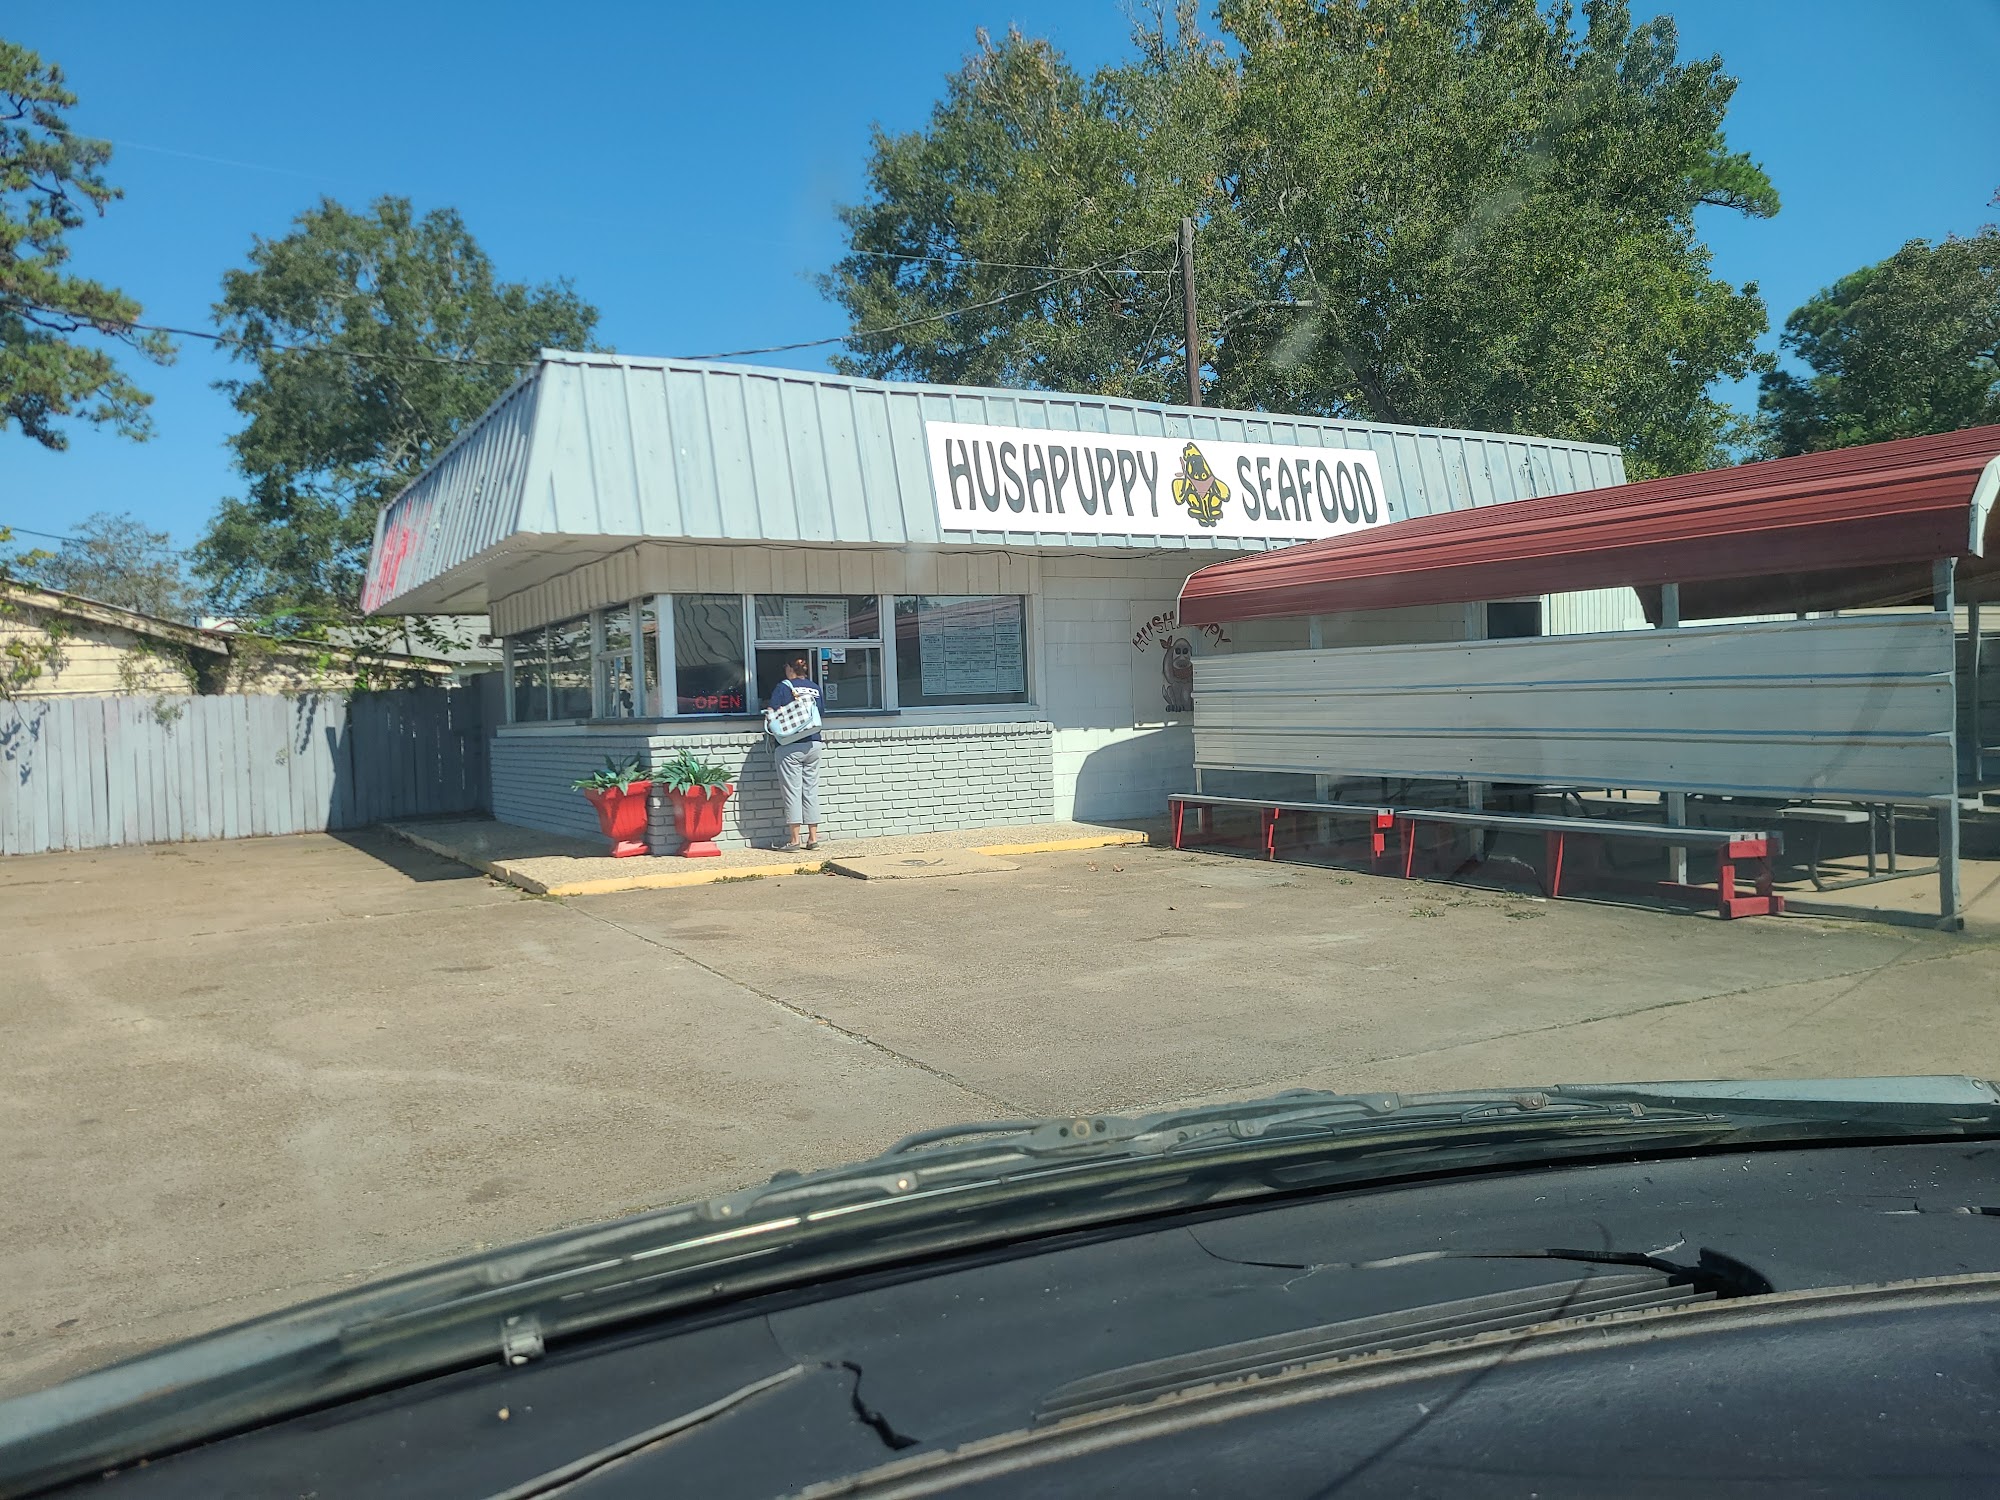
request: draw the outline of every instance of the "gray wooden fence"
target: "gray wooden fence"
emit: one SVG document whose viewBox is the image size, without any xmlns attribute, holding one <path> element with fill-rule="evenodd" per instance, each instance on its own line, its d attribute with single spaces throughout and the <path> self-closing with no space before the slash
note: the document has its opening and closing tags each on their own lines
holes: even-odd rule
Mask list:
<svg viewBox="0 0 2000 1500">
<path fill-rule="evenodd" d="M 0 854 L 348 829 L 391 818 L 481 810 L 488 805 L 486 733 L 480 690 L 429 688 L 350 694 L 77 697 L 0 701 Z"/>
</svg>

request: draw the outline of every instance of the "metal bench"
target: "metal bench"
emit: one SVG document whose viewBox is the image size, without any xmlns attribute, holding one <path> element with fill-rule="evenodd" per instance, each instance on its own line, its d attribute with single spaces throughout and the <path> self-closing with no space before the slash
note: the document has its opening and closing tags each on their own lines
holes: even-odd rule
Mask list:
<svg viewBox="0 0 2000 1500">
<path fill-rule="evenodd" d="M 1539 832 L 1544 837 L 1546 871 L 1542 879 L 1547 894 L 1553 898 L 1561 895 L 1568 841 L 1572 838 L 1645 840 L 1672 848 L 1703 847 L 1714 849 L 1719 863 L 1715 898 L 1723 918 L 1781 913 L 1784 899 L 1773 892 L 1771 856 L 1782 849 L 1782 836 L 1774 832 L 1691 827 L 1680 825 L 1620 822 L 1602 818 L 1521 815 L 1465 809 L 1397 808 L 1393 815 L 1402 835 L 1403 875 L 1412 876 L 1416 853 L 1415 824 L 1432 823 L 1499 831 Z M 1748 862 L 1754 894 L 1745 896 L 1736 891 L 1738 862 Z M 1655 887 L 1674 894 L 1707 896 L 1706 888 L 1661 883 Z"/>
<path fill-rule="evenodd" d="M 1379 863 L 1386 855 L 1386 839 L 1394 824 L 1395 809 L 1377 805 L 1330 802 L 1313 802 L 1194 794 L 1170 794 L 1173 848 L 1186 848 L 1185 826 L 1187 809 L 1195 809 L 1197 837 L 1213 834 L 1211 812 L 1216 807 L 1239 807 L 1258 811 L 1260 818 L 1260 843 L 1265 859 L 1276 859 L 1276 837 L 1279 819 L 1286 813 L 1357 817 L 1369 819 L 1371 839 L 1371 862 Z"/>
<path fill-rule="evenodd" d="M 1809 877 L 1817 892 L 1830 892 L 1887 881 L 1937 873 L 1936 863 L 1899 869 L 1896 839 L 1896 807 L 1862 807 L 1807 804 L 1783 808 L 1778 814 L 1782 822 L 1801 825 L 1808 836 L 1806 864 Z M 1829 880 L 1823 873 L 1822 842 L 1827 827 L 1865 826 L 1868 832 L 1866 876 Z M 1880 849 L 1878 828 L 1885 823 L 1887 831 L 1887 873 L 1878 872 Z"/>
<path fill-rule="evenodd" d="M 1420 823 L 1542 834 L 1545 851 L 1544 889 L 1552 898 L 1561 896 L 1570 839 L 1647 841 L 1673 848 L 1711 848 L 1717 853 L 1718 869 L 1716 889 L 1649 881 L 1644 888 L 1714 900 L 1724 918 L 1781 913 L 1784 899 L 1773 892 L 1772 856 L 1783 848 L 1778 832 L 1612 821 L 1605 818 L 1525 815 L 1491 811 L 1237 797 L 1197 793 L 1170 795 L 1173 848 L 1188 847 L 1187 812 L 1194 809 L 1196 838 L 1212 835 L 1212 809 L 1237 806 L 1259 814 L 1259 847 L 1265 859 L 1275 860 L 1277 827 L 1284 814 L 1347 816 L 1368 819 L 1372 862 L 1379 865 L 1386 855 L 1388 835 L 1393 831 L 1401 838 L 1401 874 L 1412 879 L 1417 852 L 1415 826 Z M 1753 894 L 1738 893 L 1738 863 L 1746 863 Z"/>
</svg>

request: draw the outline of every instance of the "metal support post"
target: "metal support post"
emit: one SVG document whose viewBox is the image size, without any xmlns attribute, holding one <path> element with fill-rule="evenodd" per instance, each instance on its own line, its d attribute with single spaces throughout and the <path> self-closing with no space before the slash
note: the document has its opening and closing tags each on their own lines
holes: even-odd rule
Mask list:
<svg viewBox="0 0 2000 1500">
<path fill-rule="evenodd" d="M 1680 629 L 1680 596 L 1677 582 L 1662 585 L 1660 629 Z M 1668 881 L 1684 887 L 1688 882 L 1687 847 L 1671 846 L 1668 850 Z M 1685 826 L 1687 822 L 1687 798 L 1685 793 L 1668 793 L 1666 797 L 1666 820 L 1669 826 Z"/>
<path fill-rule="evenodd" d="M 1487 608 L 1484 602 L 1472 602 L 1464 604 L 1463 635 L 1467 641 L 1484 640 L 1488 634 Z M 1486 803 L 1486 783 L 1469 780 L 1466 785 L 1466 806 L 1473 811 L 1483 811 Z M 1476 828 L 1471 831 L 1470 840 L 1471 858 L 1477 862 L 1483 862 L 1487 854 L 1487 835 L 1485 830 Z"/>
<path fill-rule="evenodd" d="M 1973 739 L 1973 778 L 1976 785 L 1983 789 L 1986 777 L 1984 759 L 1986 737 L 1984 733 L 1981 671 L 1982 667 L 1982 625 L 1980 600 L 1975 596 L 1967 601 L 1968 620 L 1970 729 Z"/>
<path fill-rule="evenodd" d="M 1955 600 L 1955 557 L 1933 562 L 1934 606 L 1944 617 L 1951 646 L 1951 753 L 1948 761 L 1954 778 L 1951 793 L 1938 808 L 1938 855 L 1940 926 L 1949 930 L 1962 929 L 1959 856 L 1959 802 L 1957 782 Z"/>
<path fill-rule="evenodd" d="M 1315 614 L 1307 617 L 1307 645 L 1309 649 L 1322 649 L 1324 642 L 1324 631 L 1321 617 Z M 1323 802 L 1331 800 L 1333 777 L 1325 773 L 1316 773 L 1313 778 L 1315 800 Z M 1322 814 L 1315 819 L 1315 837 L 1317 842 L 1324 844 L 1332 842 L 1336 836 L 1330 817 Z"/>
</svg>

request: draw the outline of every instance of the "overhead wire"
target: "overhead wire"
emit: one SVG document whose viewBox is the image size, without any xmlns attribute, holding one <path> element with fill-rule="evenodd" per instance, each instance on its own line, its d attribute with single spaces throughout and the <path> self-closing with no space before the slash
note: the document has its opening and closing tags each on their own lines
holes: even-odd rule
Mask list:
<svg viewBox="0 0 2000 1500">
<path fill-rule="evenodd" d="M 1073 266 L 1004 262 L 965 256 L 944 256 L 850 248 L 843 255 L 857 256 L 917 263 L 935 263 L 949 266 L 1080 274 L 1086 274 L 1113 266 L 1109 262 L 1091 266 Z M 1142 276 L 1169 276 L 1175 274 L 1174 268 L 1151 269 L 1119 265 L 1115 269 Z M 1129 255 L 1118 259 L 1130 259 Z"/>
<path fill-rule="evenodd" d="M 345 358 L 363 362 L 408 363 L 515 369 L 529 368 L 538 362 L 534 359 L 500 360 L 406 352 L 378 352 L 250 340 L 241 336 L 128 319 L 87 315 L 11 297 L 0 300 L 0 307 L 67 319 L 79 328 L 90 327 L 102 332 L 123 329 L 205 341 L 220 347 Z M 963 260 L 949 263 L 1057 273 L 1037 284 L 956 307 L 876 327 L 854 329 L 835 335 L 764 346 L 679 356 L 690 360 L 716 360 L 788 352 L 877 337 L 941 321 L 1042 294 L 1071 280 L 1116 268 L 1152 275 L 1120 264 L 1138 254 L 1167 242 L 1164 238 L 1089 265 L 1074 267 L 1041 267 L 1024 264 Z M 893 257 L 892 252 L 856 252 Z M 894 257 L 931 260 L 938 257 Z"/>
<path fill-rule="evenodd" d="M 84 543 L 84 538 L 46 532 L 23 526 L 0 522 L 0 530 L 10 533 L 37 537 L 67 543 Z"/>
<path fill-rule="evenodd" d="M 954 318 L 972 312 L 1041 294 L 1077 277 L 1108 269 L 1140 252 L 1167 242 L 1164 238 L 1088 266 L 1073 268 L 1035 285 L 958 307 L 872 328 L 851 330 L 843 334 L 782 344 L 685 356 L 691 359 L 723 359 L 792 351 L 875 337 Z"/>
<path fill-rule="evenodd" d="M 67 309 L 54 308 L 13 297 L 0 302 L 0 310 L 14 308 L 67 319 L 81 328 L 87 326 L 102 332 L 118 328 L 203 340 L 222 346 L 347 358 L 361 361 L 404 362 L 508 368 L 524 368 L 537 362 L 533 360 L 496 360 L 417 353 L 361 351 L 273 342 L 263 343 L 232 335 L 133 320 L 78 313 Z"/>
</svg>

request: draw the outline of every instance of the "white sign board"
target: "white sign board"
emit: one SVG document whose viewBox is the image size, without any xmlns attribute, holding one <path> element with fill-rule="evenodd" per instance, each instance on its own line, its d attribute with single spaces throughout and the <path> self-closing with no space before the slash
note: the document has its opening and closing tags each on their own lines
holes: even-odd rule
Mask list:
<svg viewBox="0 0 2000 1500">
<path fill-rule="evenodd" d="M 849 637 L 850 627 L 847 599 L 843 598 L 810 598 L 787 596 L 784 601 L 784 633 L 787 638 L 803 640 L 824 639 L 843 639 Z"/>
<path fill-rule="evenodd" d="M 999 531 L 1233 537 L 1292 542 L 1333 536 L 1377 525 L 1388 520 L 1377 458 L 1372 451 L 1165 437 L 1114 435 L 930 421 L 925 432 L 940 528 L 946 531 Z"/>
</svg>

